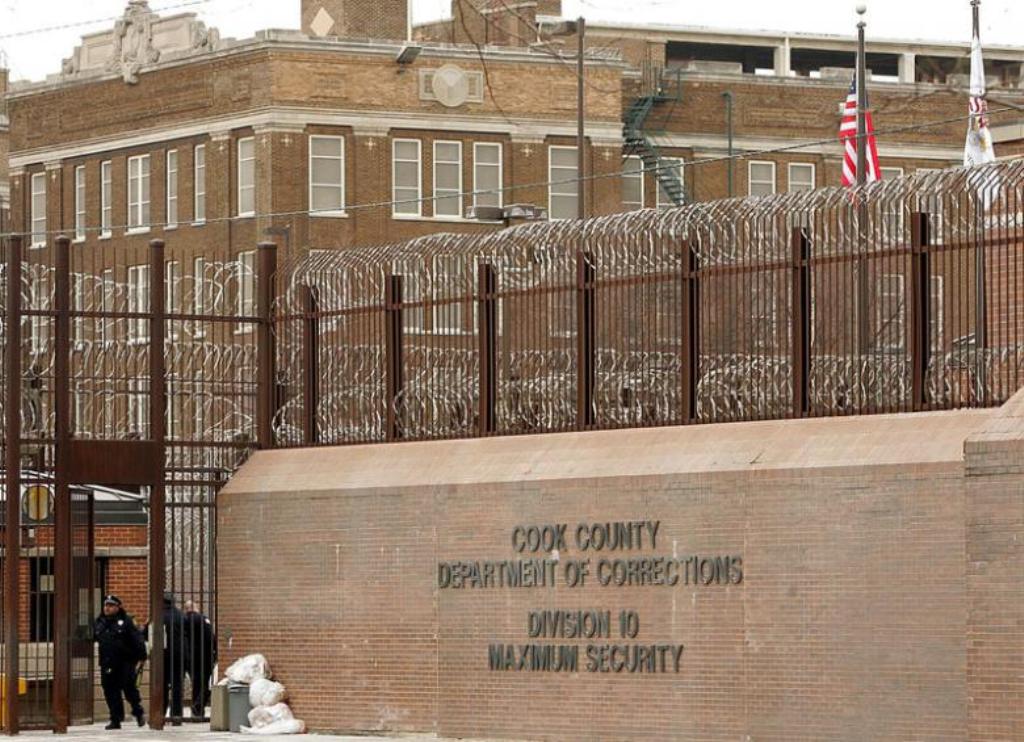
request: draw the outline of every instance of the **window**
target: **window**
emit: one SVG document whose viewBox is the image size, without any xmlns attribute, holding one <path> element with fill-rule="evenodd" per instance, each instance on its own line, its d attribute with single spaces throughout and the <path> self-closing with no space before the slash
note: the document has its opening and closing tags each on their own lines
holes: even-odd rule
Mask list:
<svg viewBox="0 0 1024 742">
<path fill-rule="evenodd" d="M 77 166 L 75 169 L 75 237 L 76 241 L 84 241 L 86 238 L 86 206 L 85 201 L 86 193 L 85 166 Z"/>
<path fill-rule="evenodd" d="M 676 203 L 665 189 L 662 180 L 666 176 L 673 179 L 681 188 L 684 184 L 683 163 L 682 158 L 666 157 L 660 160 L 660 170 L 661 176 L 658 180 L 657 205 L 659 209 L 663 209 L 675 207 Z"/>
<path fill-rule="evenodd" d="M 254 216 L 256 208 L 255 167 L 255 138 L 249 137 L 238 140 L 237 146 L 238 150 L 238 216 Z"/>
<path fill-rule="evenodd" d="M 167 314 L 177 314 L 181 312 L 181 273 L 179 261 L 168 261 L 165 265 L 165 310 Z M 168 327 L 167 338 L 175 342 L 179 336 L 178 330 L 180 322 L 176 320 L 171 320 L 166 323 Z"/>
<path fill-rule="evenodd" d="M 128 163 L 128 230 L 146 231 L 150 223 L 150 155 L 142 155 L 129 158 Z"/>
<path fill-rule="evenodd" d="M 904 276 L 900 274 L 884 274 L 876 285 L 875 309 L 876 327 L 876 338 L 875 347 L 882 352 L 903 352 L 905 348 L 904 313 Z"/>
<path fill-rule="evenodd" d="M 642 159 L 636 156 L 629 156 L 624 159 L 622 179 L 622 201 L 624 210 L 629 211 L 644 209 L 644 169 Z"/>
<path fill-rule="evenodd" d="M 256 250 L 239 253 L 236 266 L 238 286 L 237 301 L 237 316 L 246 318 L 253 317 L 256 312 L 256 304 L 255 291 L 256 287 L 255 274 Z M 252 331 L 252 325 L 248 323 L 239 324 L 236 334 L 246 333 Z"/>
<path fill-rule="evenodd" d="M 418 216 L 422 215 L 421 196 L 422 171 L 421 166 L 421 140 L 395 139 L 393 143 L 393 216 Z"/>
<path fill-rule="evenodd" d="M 101 238 L 109 238 L 112 233 L 112 161 L 103 161 L 101 167 Z"/>
<path fill-rule="evenodd" d="M 481 206 L 494 206 L 499 207 L 503 205 L 503 149 L 501 144 L 495 143 L 475 143 L 474 148 L 474 205 Z"/>
<path fill-rule="evenodd" d="M 403 279 L 402 289 L 403 293 L 402 298 L 404 304 L 417 303 L 423 300 L 423 294 L 421 285 L 422 265 L 411 259 L 397 262 L 393 265 L 393 275 L 401 275 Z M 424 306 L 410 307 L 406 306 L 402 313 L 404 330 L 414 332 L 424 332 Z"/>
<path fill-rule="evenodd" d="M 901 178 L 904 176 L 904 169 L 901 167 L 881 167 L 880 170 L 882 180 L 884 181 Z"/>
<path fill-rule="evenodd" d="M 116 288 L 113 269 L 105 269 L 102 274 L 102 279 L 100 303 L 100 311 L 104 313 L 113 313 L 114 307 L 116 292 Z M 109 336 L 113 334 L 110 331 L 113 320 L 107 317 L 104 317 L 99 320 L 100 324 L 99 329 L 101 342 L 106 343 Z M 104 405 L 105 411 L 108 407 Z"/>
<path fill-rule="evenodd" d="M 930 226 L 930 244 L 940 244 L 944 242 L 943 200 L 940 192 L 922 189 L 918 196 L 918 210 L 928 215 Z M 932 169 L 918 168 L 914 175 L 928 175 L 941 172 L 941 169 Z"/>
<path fill-rule="evenodd" d="M 564 219 L 574 219 L 578 217 L 578 199 L 579 189 L 577 148 L 573 146 L 549 146 L 549 215 L 551 220 Z"/>
<path fill-rule="evenodd" d="M 29 345 L 33 354 L 40 354 L 45 352 L 49 344 L 51 328 L 51 317 L 42 315 L 31 315 L 30 320 L 30 338 Z M 50 309 L 49 303 L 50 289 L 49 276 L 44 275 L 30 282 L 30 291 L 27 306 L 33 310 L 43 310 Z"/>
<path fill-rule="evenodd" d="M 773 162 L 763 162 L 751 161 L 748 166 L 748 192 L 750 196 L 761 196 L 774 194 L 776 191 L 776 164 Z"/>
<path fill-rule="evenodd" d="M 206 221 L 206 190 L 205 171 L 206 167 L 205 160 L 205 145 L 197 145 L 194 150 L 194 213 L 193 222 L 200 225 Z"/>
<path fill-rule="evenodd" d="M 455 141 L 435 141 L 433 147 L 433 173 L 434 217 L 460 218 L 462 214 L 462 143 Z"/>
<path fill-rule="evenodd" d="M 309 136 L 309 207 L 313 216 L 343 216 L 345 207 L 344 164 L 345 139 L 340 136 Z"/>
<path fill-rule="evenodd" d="M 931 351 L 942 353 L 945 347 L 944 326 L 944 277 L 932 275 L 930 279 L 930 335 Z"/>
<path fill-rule="evenodd" d="M 148 379 L 138 378 L 128 378 L 128 412 L 130 431 L 139 438 L 147 437 L 150 414 L 150 397 L 148 391 Z"/>
<path fill-rule="evenodd" d="M 71 273 L 71 289 L 72 331 L 72 340 L 76 348 L 81 349 L 84 344 L 86 319 L 80 316 L 85 310 L 86 303 L 85 296 L 87 278 L 85 274 L 79 273 Z"/>
<path fill-rule="evenodd" d="M 143 313 L 149 311 L 149 268 L 148 264 L 128 266 L 128 284 L 127 288 L 128 312 L 132 314 L 137 313 Z M 128 336 L 129 342 L 146 342 L 149 338 L 147 317 L 129 318 L 129 329 Z"/>
<path fill-rule="evenodd" d="M 32 230 L 31 241 L 32 247 L 45 247 L 47 240 L 47 221 L 46 217 L 47 195 L 46 172 L 33 174 L 31 178 L 31 220 Z"/>
<path fill-rule="evenodd" d="M 465 260 L 459 256 L 439 256 L 434 258 L 433 271 L 432 297 L 435 302 L 446 302 L 456 298 L 472 296 L 472 286 L 467 276 Z M 467 308 L 472 305 L 472 300 L 465 302 L 435 304 L 433 314 L 433 328 L 435 333 L 454 334 L 466 332 L 465 320 Z"/>
<path fill-rule="evenodd" d="M 178 154 L 177 150 L 168 150 L 166 157 L 166 195 L 167 199 L 166 206 L 166 218 L 165 220 L 167 228 L 173 228 L 178 226 Z"/>
<path fill-rule="evenodd" d="M 192 313 L 198 316 L 206 314 L 208 310 L 207 283 L 205 276 L 205 257 L 196 257 L 193 264 L 192 303 Z M 200 339 L 205 338 L 205 326 L 202 320 L 195 320 L 193 327 L 193 338 Z"/>
<path fill-rule="evenodd" d="M 816 186 L 816 168 L 814 164 L 804 163 L 791 163 L 789 166 L 789 192 L 802 192 L 814 190 Z"/>
</svg>

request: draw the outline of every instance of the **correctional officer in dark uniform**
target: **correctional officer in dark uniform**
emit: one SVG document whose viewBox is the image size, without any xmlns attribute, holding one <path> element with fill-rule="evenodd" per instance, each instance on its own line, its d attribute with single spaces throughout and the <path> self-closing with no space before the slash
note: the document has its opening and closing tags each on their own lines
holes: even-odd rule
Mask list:
<svg viewBox="0 0 1024 742">
<path fill-rule="evenodd" d="M 145 643 L 132 618 L 124 611 L 121 600 L 116 595 L 107 595 L 104 600 L 102 613 L 95 622 L 94 636 L 98 646 L 103 691 L 110 715 L 110 722 L 105 728 L 109 730 L 120 729 L 124 716 L 124 705 L 121 694 L 127 700 L 140 727 L 145 723 L 140 695 L 136 682 L 139 663 L 144 662 L 146 655 Z"/>
</svg>

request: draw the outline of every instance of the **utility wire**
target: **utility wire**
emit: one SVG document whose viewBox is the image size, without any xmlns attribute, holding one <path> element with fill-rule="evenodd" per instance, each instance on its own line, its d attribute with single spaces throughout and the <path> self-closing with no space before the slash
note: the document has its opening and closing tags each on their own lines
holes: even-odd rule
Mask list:
<svg viewBox="0 0 1024 742">
<path fill-rule="evenodd" d="M 642 173 L 656 173 L 662 170 L 673 170 L 680 167 L 693 167 L 731 161 L 739 161 L 761 156 L 786 153 L 838 142 L 837 136 L 795 144 L 699 159 L 685 160 L 657 167 L 643 168 Z M 582 177 L 540 181 L 497 188 L 468 191 L 461 193 L 461 197 L 510 192 L 520 190 L 582 183 L 621 177 L 625 174 L 636 175 L 636 171 L 628 171 L 624 169 L 606 173 L 593 174 Z M 337 213 L 338 209 L 306 209 L 248 215 L 207 218 L 203 225 L 234 222 L 250 219 L 269 219 Z M 867 132 L 862 138 L 922 130 L 970 120 L 975 114 L 965 114 L 958 116 L 901 126 L 879 128 L 872 134 Z M 343 206 L 345 213 L 406 205 L 415 205 L 438 200 L 436 196 L 391 200 Z M 124 231 L 178 226 L 185 222 L 173 223 L 150 223 L 144 227 L 134 227 L 126 225 L 113 225 L 106 227 L 87 227 L 78 231 L 107 233 L 115 230 Z M 36 235 L 67 235 L 75 233 L 75 227 L 62 229 L 0 233 L 0 238 Z M 1020 111 L 1018 107 L 1004 107 L 988 111 L 989 116 Z M 848 138 L 857 140 L 855 135 Z"/>
<path fill-rule="evenodd" d="M 0 40 L 19 38 L 40 34 L 72 29 L 99 23 L 107 23 L 121 19 L 123 15 L 105 17 L 40 28 L 23 30 L 4 34 L 0 34 Z M 155 13 L 206 4 L 215 0 L 184 0 L 183 2 L 151 9 Z"/>
</svg>

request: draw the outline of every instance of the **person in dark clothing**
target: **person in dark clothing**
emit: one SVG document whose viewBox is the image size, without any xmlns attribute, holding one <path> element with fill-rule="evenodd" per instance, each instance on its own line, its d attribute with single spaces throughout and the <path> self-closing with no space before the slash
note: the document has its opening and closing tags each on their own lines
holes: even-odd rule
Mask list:
<svg viewBox="0 0 1024 742">
<path fill-rule="evenodd" d="M 205 717 L 205 709 L 209 702 L 211 677 L 217 657 L 217 644 L 211 621 L 197 609 L 190 600 L 185 607 L 186 626 L 188 639 L 188 651 L 186 659 L 186 670 L 191 680 L 192 692 L 191 707 L 192 717 Z"/>
<path fill-rule="evenodd" d="M 139 690 L 136 683 L 139 663 L 146 661 L 146 648 L 142 635 L 130 615 L 125 612 L 120 599 L 114 595 L 107 595 L 104 600 L 102 613 L 96 620 L 94 627 L 94 638 L 98 645 L 102 687 L 110 716 L 110 722 L 105 728 L 109 730 L 120 729 L 124 716 L 124 704 L 122 696 L 127 700 L 140 728 L 145 723 Z"/>
<path fill-rule="evenodd" d="M 185 615 L 176 607 L 173 594 L 167 593 L 164 597 L 163 623 L 164 627 L 164 704 L 173 720 L 173 724 L 180 725 L 183 714 L 183 689 L 187 651 L 187 628 Z"/>
</svg>

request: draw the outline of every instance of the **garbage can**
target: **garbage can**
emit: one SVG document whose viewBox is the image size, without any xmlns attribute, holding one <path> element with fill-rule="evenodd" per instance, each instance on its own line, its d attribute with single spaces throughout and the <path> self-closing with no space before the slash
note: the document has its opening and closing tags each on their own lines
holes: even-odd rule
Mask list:
<svg viewBox="0 0 1024 742">
<path fill-rule="evenodd" d="M 210 731 L 220 731 L 225 732 L 229 730 L 228 711 L 229 698 L 227 685 L 216 685 L 212 688 L 211 697 Z"/>
<path fill-rule="evenodd" d="M 228 687 L 228 731 L 236 733 L 240 732 L 240 726 L 249 726 L 248 715 L 250 709 L 248 684 L 230 683 Z"/>
</svg>

